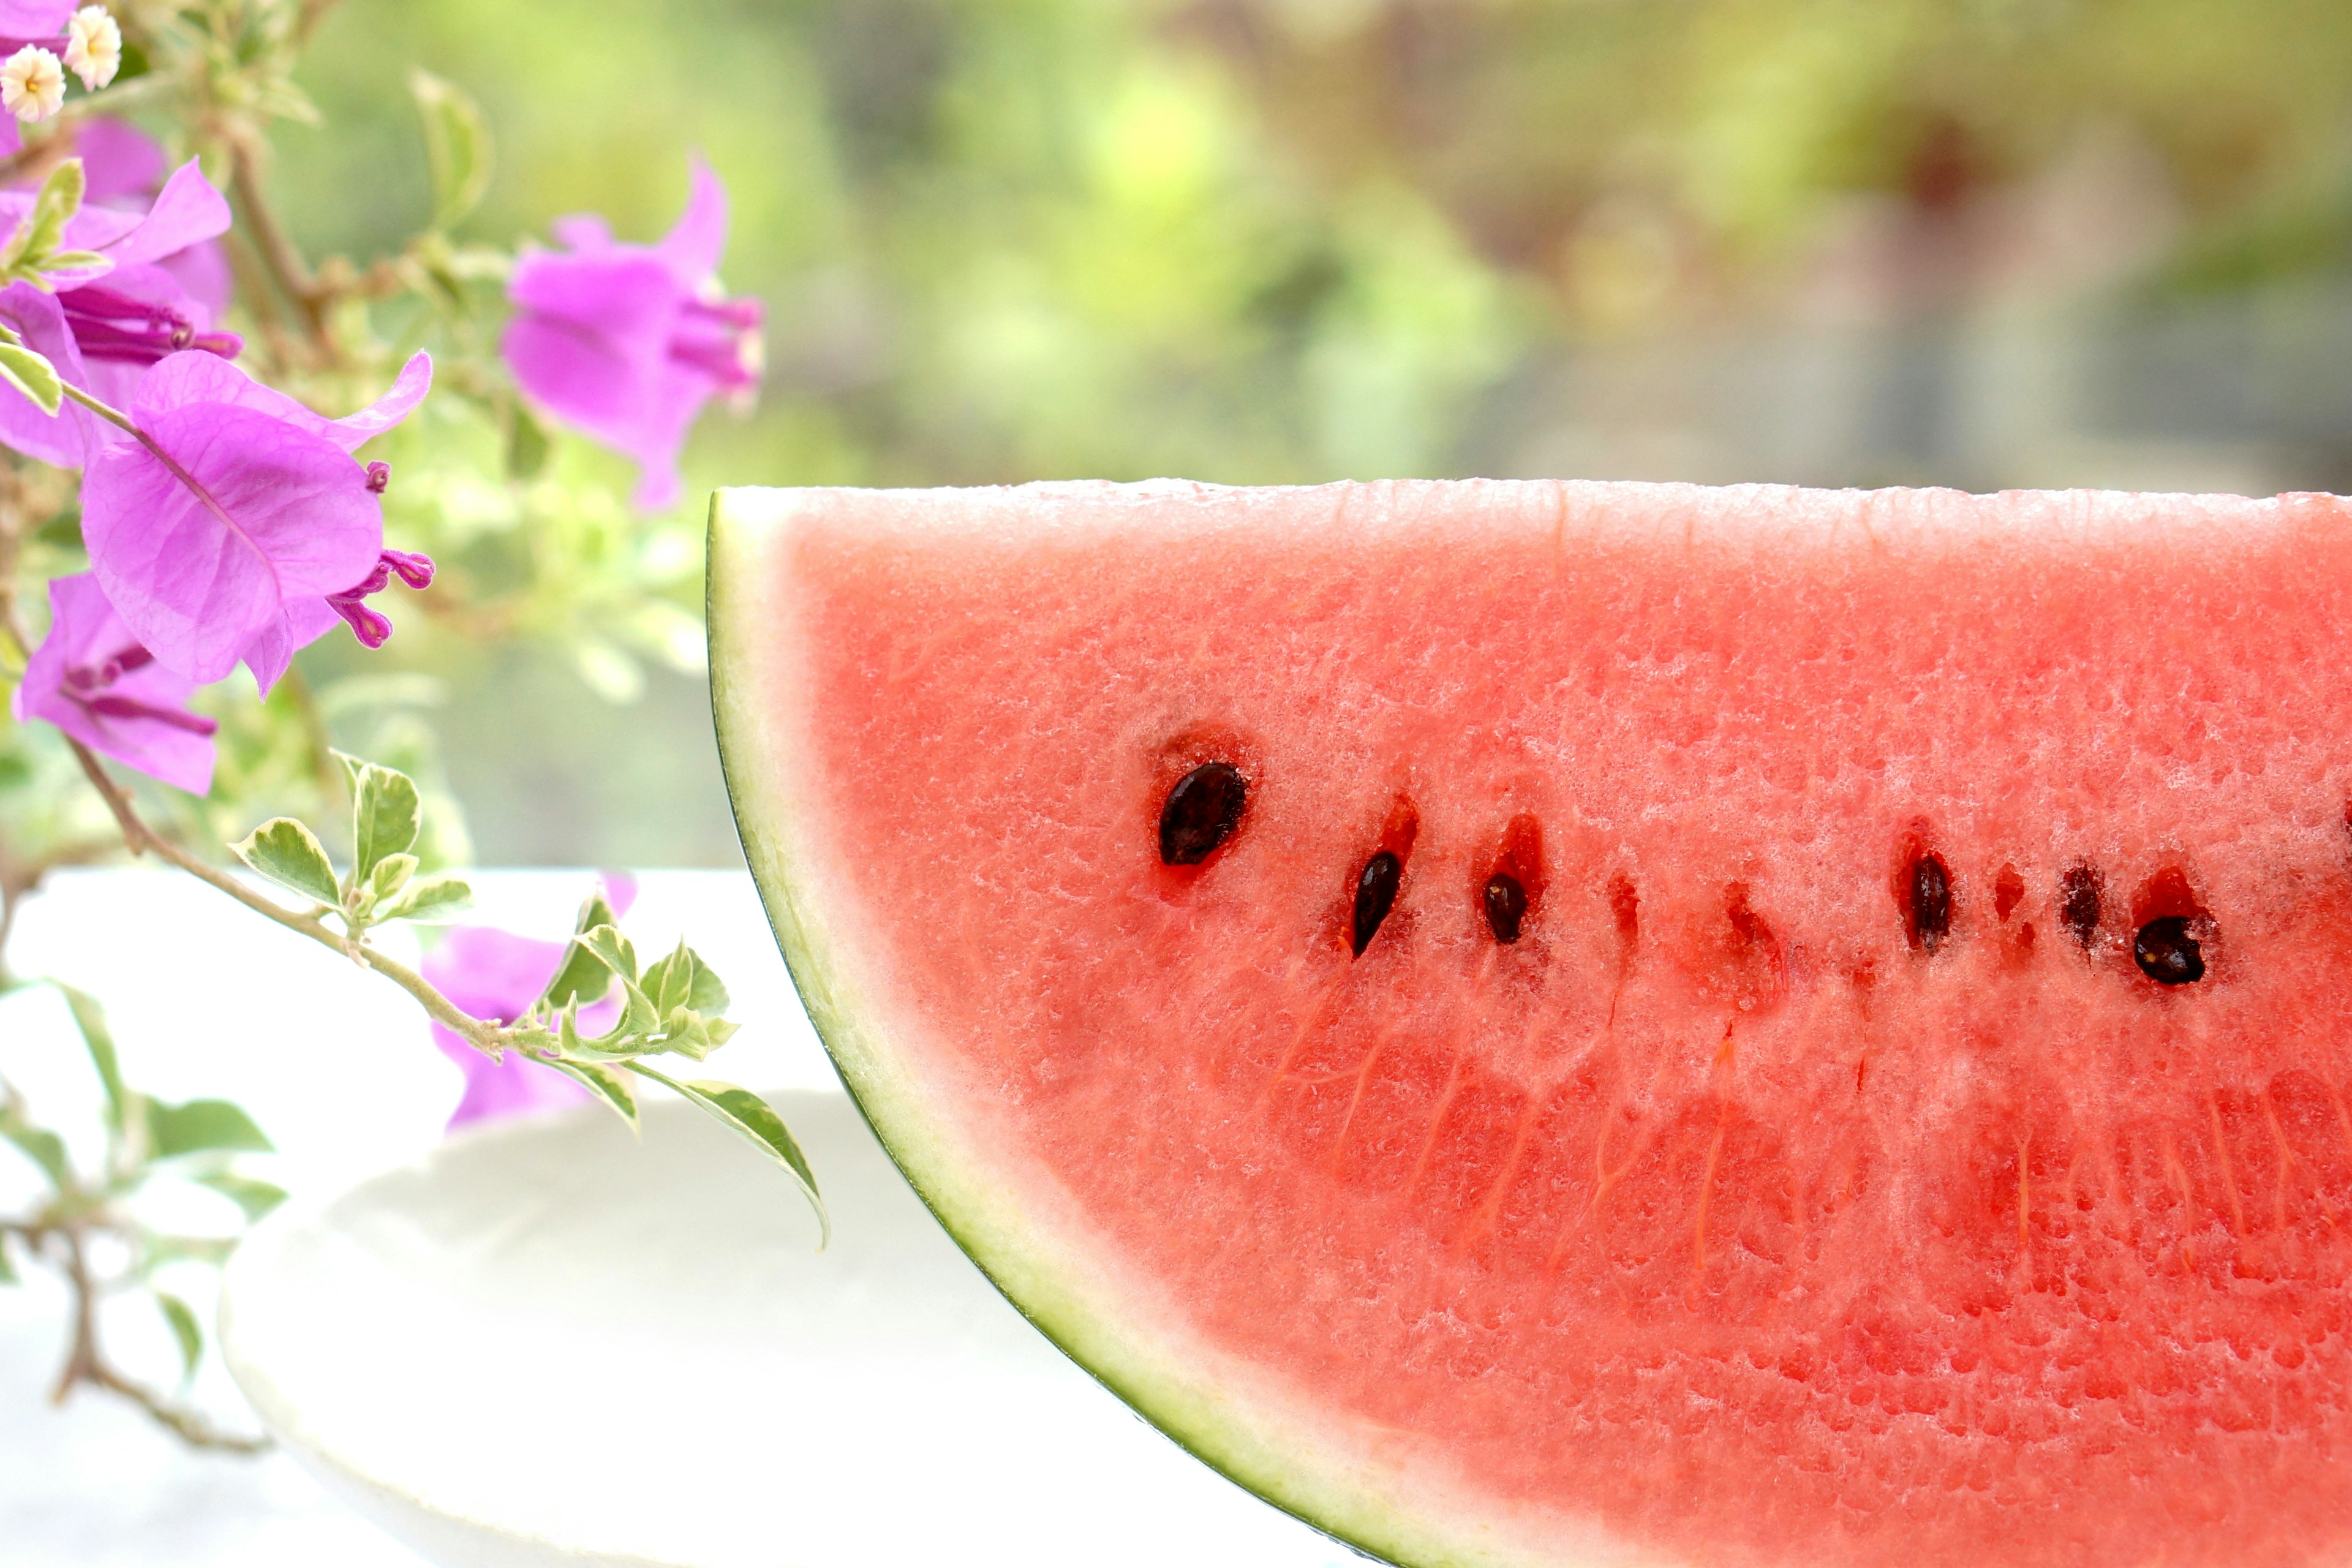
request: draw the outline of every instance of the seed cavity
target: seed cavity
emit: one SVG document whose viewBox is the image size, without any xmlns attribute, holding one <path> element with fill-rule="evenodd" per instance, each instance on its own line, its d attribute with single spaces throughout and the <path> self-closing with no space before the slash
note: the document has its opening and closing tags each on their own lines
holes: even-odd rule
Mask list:
<svg viewBox="0 0 2352 1568">
<path fill-rule="evenodd" d="M 1629 875 L 1620 872 L 1612 876 L 1608 887 L 1608 897 L 1622 951 L 1629 955 L 1638 944 L 1640 933 L 1640 895 Z"/>
<path fill-rule="evenodd" d="M 1352 951 L 1357 957 L 1363 953 L 1390 913 L 1401 884 L 1402 864 L 1397 855 L 1384 849 L 1374 854 L 1365 864 L 1358 879 L 1354 895 L 1352 919 Z"/>
<path fill-rule="evenodd" d="M 1907 858 L 1900 887 L 1900 901 L 1904 916 L 1906 939 L 1912 947 L 1932 956 L 1948 937 L 1953 915 L 1953 889 L 1948 868 L 1938 853 L 1916 847 Z"/>
<path fill-rule="evenodd" d="M 1507 872 L 1498 870 L 1486 881 L 1482 893 L 1482 905 L 1488 926 L 1498 943 L 1514 944 L 1519 938 L 1528 902 L 1527 892 L 1518 879 Z"/>
<path fill-rule="evenodd" d="M 2141 972 L 2158 983 L 2168 986 L 2195 983 L 2206 973 L 2200 942 L 2189 933 L 2188 919 L 2179 916 L 2163 916 L 2147 922 L 2139 928 L 2134 942 L 2134 959 Z"/>
<path fill-rule="evenodd" d="M 2005 924 L 2022 899 L 2026 889 L 2023 879 L 2012 864 L 2004 864 L 1995 879 L 1994 901 L 1996 918 Z"/>
<path fill-rule="evenodd" d="M 1202 862 L 1231 837 L 1242 819 L 1247 802 L 1248 784 L 1239 769 L 1226 762 L 1210 762 L 1194 767 L 1174 784 L 1164 804 L 1159 832 L 1161 862 L 1171 866 L 1192 866 Z"/>
<path fill-rule="evenodd" d="M 2079 862 L 2064 872 L 2061 879 L 2059 908 L 2060 921 L 2080 947 L 2087 952 L 2092 946 L 2102 918 L 2103 879 L 2098 871 L 2088 864 Z"/>
<path fill-rule="evenodd" d="M 1527 921 L 1544 896 L 1546 879 L 1540 821 L 1530 813 L 1520 813 L 1507 824 L 1486 879 L 1479 889 L 1476 902 L 1496 942 L 1507 945 L 1518 942 Z"/>
</svg>

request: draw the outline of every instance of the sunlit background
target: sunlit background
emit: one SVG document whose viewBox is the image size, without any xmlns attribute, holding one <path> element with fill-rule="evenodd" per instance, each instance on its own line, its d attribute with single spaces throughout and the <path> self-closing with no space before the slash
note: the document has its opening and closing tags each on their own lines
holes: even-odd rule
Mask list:
<svg viewBox="0 0 2352 1568">
<path fill-rule="evenodd" d="M 1194 4 L 1013 0 L 347 0 L 325 23 L 305 79 L 334 123 L 283 132 L 275 180 L 307 244 L 367 257 L 415 226 L 428 193 L 404 69 L 415 59 L 475 93 L 492 120 L 499 162 L 478 233 L 601 208 L 626 238 L 658 235 L 683 200 L 688 151 L 704 153 L 734 193 L 727 284 L 769 302 L 769 384 L 755 412 L 705 419 L 688 455 L 691 482 L 921 485 L 1171 474 L 1240 483 L 1469 474 L 2000 487 L 2094 485 L 2248 491 L 2352 488 L 2352 9 L 2335 0 L 1265 0 Z M 412 618 L 389 649 L 441 729 L 482 862 L 730 864 L 737 858 L 687 625 L 485 656 Z M 497 527 L 495 500 L 421 493 L 408 505 L 478 506 Z M 355 663 L 337 637 L 313 650 L 324 676 Z"/>
</svg>

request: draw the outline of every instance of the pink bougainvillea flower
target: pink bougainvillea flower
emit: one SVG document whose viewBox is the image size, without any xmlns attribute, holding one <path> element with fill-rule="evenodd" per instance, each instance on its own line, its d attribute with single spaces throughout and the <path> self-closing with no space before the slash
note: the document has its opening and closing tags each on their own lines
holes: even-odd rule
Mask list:
<svg viewBox="0 0 2352 1568">
<path fill-rule="evenodd" d="M 636 504 L 653 510 L 673 502 L 681 489 L 677 459 L 690 425 L 714 393 L 749 393 L 760 378 L 760 301 L 723 297 L 715 277 L 727 227 L 727 196 L 715 174 L 697 161 L 688 208 L 671 233 L 653 247 L 614 242 L 602 218 L 585 215 L 561 219 L 552 226 L 565 251 L 525 255 L 515 267 L 509 297 L 519 311 L 502 339 L 502 352 L 521 389 L 557 417 L 637 461 L 641 472 Z"/>
<path fill-rule="evenodd" d="M 116 614 L 93 574 L 86 573 L 50 581 L 52 624 L 47 637 L 32 656 L 15 695 L 14 710 L 19 720 L 43 719 L 93 749 L 163 781 L 201 795 L 207 792 L 215 763 L 215 721 L 186 710 L 184 704 L 196 683 L 156 662 Z"/>
<path fill-rule="evenodd" d="M 430 389 L 431 360 L 420 352 L 377 403 L 341 419 L 328 419 L 207 353 L 184 351 L 160 361 L 142 380 L 128 412 L 140 430 L 135 440 L 113 432 L 89 465 L 82 491 L 84 541 L 99 580 L 123 619 L 159 661 L 202 683 L 221 679 L 245 659 L 266 687 L 294 651 L 344 615 L 333 601 L 367 594 L 378 571 L 385 571 L 380 494 L 387 470 L 354 459 L 353 449 L 399 423 Z"/>
<path fill-rule="evenodd" d="M 422 963 L 423 976 L 470 1016 L 510 1025 L 539 999 L 561 963 L 569 942 L 532 940 L 489 927 L 456 927 Z M 452 1130 L 474 1121 L 584 1102 L 592 1096 L 572 1079 L 512 1050 L 495 1064 L 437 1022 L 432 1027 L 436 1045 L 466 1074 L 466 1092 L 446 1125 Z M 625 913 L 635 897 L 635 879 L 610 874 L 604 879 L 605 896 L 617 914 Z M 600 1034 L 617 1014 L 617 1003 L 606 1002 L 579 1010 L 581 1027 Z"/>
<path fill-rule="evenodd" d="M 172 353 L 187 351 L 233 358 L 243 347 L 237 335 L 211 330 L 215 313 L 226 300 L 216 277 L 216 237 L 229 227 L 229 208 L 193 161 L 173 173 L 151 204 L 133 211 L 87 204 L 65 226 L 64 244 L 108 258 L 105 269 L 76 279 L 59 279 L 55 293 L 24 282 L 0 289 L 0 318 L 51 360 L 64 378 L 118 408 L 129 402 L 148 369 Z M 0 387 L 0 443 L 58 467 L 81 468 L 104 442 L 98 418 L 70 402 L 51 416 L 13 389 Z M 0 233 L 14 227 L 31 207 L 33 192 L 0 190 Z"/>
</svg>

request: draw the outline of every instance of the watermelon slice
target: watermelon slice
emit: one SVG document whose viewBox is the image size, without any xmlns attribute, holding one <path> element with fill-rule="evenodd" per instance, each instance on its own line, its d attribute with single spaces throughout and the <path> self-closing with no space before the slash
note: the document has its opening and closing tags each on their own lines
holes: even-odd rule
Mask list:
<svg viewBox="0 0 2352 1568">
<path fill-rule="evenodd" d="M 850 1089 L 940 1218 L 1036 1324 L 1157 1425 L 1245 1486 L 1364 1550 L 1408 1564 L 2307 1565 L 2352 1557 L 2352 508 L 2338 500 L 1464 482 L 1271 490 L 1069 484 L 971 492 L 727 491 L 713 511 L 709 605 L 716 717 L 744 843 L 787 960 Z"/>
</svg>

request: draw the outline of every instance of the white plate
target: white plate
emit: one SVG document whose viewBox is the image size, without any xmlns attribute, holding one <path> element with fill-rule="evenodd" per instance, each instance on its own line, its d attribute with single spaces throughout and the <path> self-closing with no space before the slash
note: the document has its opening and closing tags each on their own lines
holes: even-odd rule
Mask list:
<svg viewBox="0 0 2352 1568">
<path fill-rule="evenodd" d="M 772 1097 L 812 1157 L 835 1223 L 833 1247 L 818 1254 L 814 1224 L 784 1177 L 699 1114 L 674 1102 L 647 1105 L 642 1146 L 611 1115 L 589 1110 L 509 1123 L 454 1139 L 420 1165 L 372 1178 L 331 1204 L 282 1210 L 243 1245 L 225 1279 L 220 1331 L 226 1361 L 265 1423 L 328 1485 L 406 1542 L 452 1568 L 666 1564 L 684 1568 L 912 1568 L 1003 1562 L 1034 1568 L 1339 1568 L 1352 1554 L 1219 1478 L 1147 1426 L 1029 1327 L 951 1244 L 881 1152 L 845 1096 L 803 1092 Z"/>
</svg>

